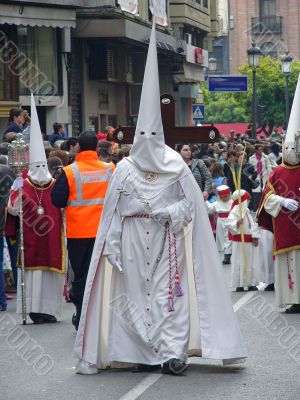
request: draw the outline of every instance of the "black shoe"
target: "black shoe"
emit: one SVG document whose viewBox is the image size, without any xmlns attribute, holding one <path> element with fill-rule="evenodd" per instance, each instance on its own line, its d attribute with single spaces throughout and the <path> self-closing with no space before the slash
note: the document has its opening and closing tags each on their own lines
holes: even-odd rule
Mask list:
<svg viewBox="0 0 300 400">
<path fill-rule="evenodd" d="M 227 265 L 231 264 L 231 254 L 224 254 L 224 260 L 222 262 L 223 265 Z"/>
<path fill-rule="evenodd" d="M 76 332 L 78 329 L 79 324 L 80 320 L 80 316 L 79 318 L 75 312 L 72 317 L 72 323 L 75 328 Z"/>
<path fill-rule="evenodd" d="M 35 313 L 31 312 L 30 314 L 29 312 L 29 317 L 30 317 L 34 324 L 43 324 L 44 322 L 43 314 L 37 313 Z"/>
<path fill-rule="evenodd" d="M 42 314 L 44 319 L 44 323 L 57 323 L 57 320 L 55 316 L 48 314 Z"/>
<path fill-rule="evenodd" d="M 237 287 L 236 290 L 236 292 L 244 292 L 244 288 L 242 287 Z"/>
<path fill-rule="evenodd" d="M 272 283 L 267 286 L 266 287 L 264 290 L 265 291 L 274 291 L 275 290 L 274 285 L 274 283 Z"/>
<path fill-rule="evenodd" d="M 255 286 L 249 286 L 248 289 L 248 291 L 256 291 L 259 289 Z"/>
<path fill-rule="evenodd" d="M 6 305 L 0 305 L 0 311 L 6 311 L 7 307 Z"/>
<path fill-rule="evenodd" d="M 53 316 L 48 314 L 40 313 L 29 313 L 29 317 L 30 317 L 34 324 L 54 323 L 58 322 L 57 321 L 56 317 Z"/>
<path fill-rule="evenodd" d="M 150 372 L 161 368 L 161 365 L 153 365 L 141 364 L 137 364 L 131 371 L 131 372 L 136 373 L 146 372 Z"/>
<path fill-rule="evenodd" d="M 293 305 L 288 309 L 285 310 L 285 313 L 289 314 L 293 314 L 300 313 L 300 304 L 295 304 Z"/>
<path fill-rule="evenodd" d="M 166 374 L 179 375 L 183 374 L 183 373 L 188 367 L 188 366 L 184 361 L 179 359 L 174 358 L 172 359 L 171 359 L 167 362 L 163 364 L 162 373 Z"/>
</svg>

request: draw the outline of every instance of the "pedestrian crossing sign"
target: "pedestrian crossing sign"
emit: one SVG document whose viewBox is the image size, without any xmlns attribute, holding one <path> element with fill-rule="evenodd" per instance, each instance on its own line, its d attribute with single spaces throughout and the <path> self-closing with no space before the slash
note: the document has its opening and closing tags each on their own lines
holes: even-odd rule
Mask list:
<svg viewBox="0 0 300 400">
<path fill-rule="evenodd" d="M 204 105 L 200 104 L 193 104 L 192 107 L 192 119 L 195 121 L 203 121 L 204 119 Z"/>
</svg>

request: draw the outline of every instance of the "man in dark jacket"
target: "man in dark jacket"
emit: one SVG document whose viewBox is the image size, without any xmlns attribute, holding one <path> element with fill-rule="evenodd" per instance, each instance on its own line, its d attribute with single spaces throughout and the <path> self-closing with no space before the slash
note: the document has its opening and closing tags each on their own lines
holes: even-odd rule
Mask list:
<svg viewBox="0 0 300 400">
<path fill-rule="evenodd" d="M 65 138 L 63 127 L 62 125 L 58 123 L 54 123 L 53 126 L 53 128 L 54 132 L 50 135 L 49 135 L 48 139 L 51 145 L 53 146 L 56 141 L 64 140 Z"/>
<path fill-rule="evenodd" d="M 18 108 L 14 108 L 10 110 L 9 121 L 7 128 L 3 131 L 3 141 L 10 141 L 14 140 L 14 135 L 9 135 L 12 137 L 9 137 L 8 133 L 16 133 L 14 134 L 21 133 L 23 130 L 23 126 L 25 122 L 25 119 L 23 113 L 23 109 Z"/>
</svg>

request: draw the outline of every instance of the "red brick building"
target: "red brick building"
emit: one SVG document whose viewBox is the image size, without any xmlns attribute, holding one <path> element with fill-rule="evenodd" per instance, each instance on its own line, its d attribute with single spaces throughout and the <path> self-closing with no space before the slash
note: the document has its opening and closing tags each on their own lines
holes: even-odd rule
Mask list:
<svg viewBox="0 0 300 400">
<path fill-rule="evenodd" d="M 238 67 L 247 62 L 247 50 L 250 45 L 253 39 L 261 50 L 264 55 L 269 55 L 278 58 L 288 50 L 294 59 L 300 60 L 300 0 L 230 0 L 230 50 L 229 54 L 230 60 L 230 72 L 233 74 L 238 72 Z"/>
</svg>

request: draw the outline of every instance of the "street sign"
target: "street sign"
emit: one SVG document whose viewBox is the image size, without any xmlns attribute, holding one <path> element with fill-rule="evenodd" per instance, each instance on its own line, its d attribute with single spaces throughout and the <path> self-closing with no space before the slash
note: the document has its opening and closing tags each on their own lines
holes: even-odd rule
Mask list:
<svg viewBox="0 0 300 400">
<path fill-rule="evenodd" d="M 203 121 L 204 119 L 204 105 L 200 104 L 193 104 L 192 107 L 192 117 L 193 121 Z"/>
<path fill-rule="evenodd" d="M 209 76 L 208 79 L 208 84 L 209 92 L 247 92 L 248 90 L 248 77 L 244 76 Z"/>
</svg>

